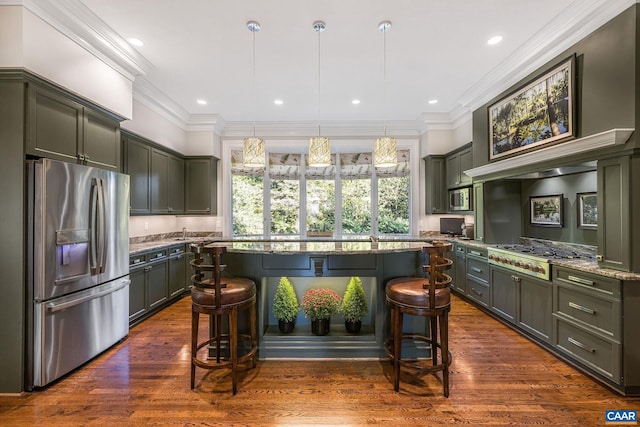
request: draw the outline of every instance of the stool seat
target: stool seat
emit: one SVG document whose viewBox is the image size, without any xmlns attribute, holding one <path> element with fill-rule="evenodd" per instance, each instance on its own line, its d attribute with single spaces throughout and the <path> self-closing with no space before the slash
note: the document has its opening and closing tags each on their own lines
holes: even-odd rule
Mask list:
<svg viewBox="0 0 640 427">
<path fill-rule="evenodd" d="M 215 288 L 201 288 L 193 286 L 191 290 L 192 303 L 204 307 L 217 308 L 223 308 L 247 302 L 256 296 L 256 288 L 255 283 L 251 280 L 243 278 L 222 279 L 220 298 L 220 307 L 216 307 L 215 292 Z M 209 281 L 213 286 L 213 280 L 208 279 L 201 282 L 206 285 Z"/>
<path fill-rule="evenodd" d="M 386 297 L 388 302 L 405 306 L 426 309 L 430 309 L 429 280 L 422 278 L 403 277 L 389 281 L 386 287 Z M 433 308 L 438 309 L 442 308 L 450 304 L 450 288 L 435 289 L 435 305 Z M 427 286 L 426 290 L 423 285 Z"/>
</svg>

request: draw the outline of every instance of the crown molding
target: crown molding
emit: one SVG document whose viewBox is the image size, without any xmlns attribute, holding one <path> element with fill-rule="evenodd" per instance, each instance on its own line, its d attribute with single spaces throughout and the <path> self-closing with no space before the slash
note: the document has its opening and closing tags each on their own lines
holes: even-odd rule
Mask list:
<svg viewBox="0 0 640 427">
<path fill-rule="evenodd" d="M 146 74 L 153 69 L 153 65 L 133 48 L 118 34 L 88 8 L 80 0 L 25 0 L 10 2 L 15 5 L 21 5 L 48 24 L 122 74 L 132 82 L 136 76 Z"/>
<path fill-rule="evenodd" d="M 263 138 L 294 139 L 309 138 L 318 135 L 318 121 L 307 121 L 305 122 L 254 122 L 226 122 L 224 128 L 223 137 L 230 139 L 247 137 L 254 134 L 254 125 L 256 135 Z M 385 122 L 381 121 L 327 121 L 320 123 L 320 132 L 322 136 L 334 138 L 357 139 L 374 139 L 384 135 Z M 399 139 L 415 139 L 419 137 L 417 126 L 414 121 L 386 121 L 386 134 Z"/>
<path fill-rule="evenodd" d="M 556 15 L 549 23 L 505 60 L 497 66 L 461 96 L 458 100 L 459 104 L 471 111 L 477 109 L 526 77 L 537 69 L 543 66 L 622 12 L 638 2 L 638 0 L 576 0 L 562 12 Z"/>
</svg>

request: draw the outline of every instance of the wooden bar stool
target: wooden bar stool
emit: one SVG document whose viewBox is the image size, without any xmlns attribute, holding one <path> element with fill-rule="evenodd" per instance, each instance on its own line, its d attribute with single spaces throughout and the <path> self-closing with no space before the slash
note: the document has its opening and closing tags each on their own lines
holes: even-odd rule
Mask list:
<svg viewBox="0 0 640 427">
<path fill-rule="evenodd" d="M 221 262 L 221 257 L 227 248 L 223 246 L 191 244 L 190 249 L 195 255 L 195 259 L 191 261 L 194 273 L 191 279 L 193 285 L 191 290 L 192 306 L 191 365 L 191 390 L 195 386 L 195 366 L 205 369 L 214 369 L 227 368 L 231 369 L 233 394 L 237 394 L 237 373 L 239 364 L 250 361 L 252 368 L 256 366 L 257 339 L 256 286 L 252 280 L 244 278 L 223 278 L 222 273 L 225 267 Z M 211 327 L 208 339 L 198 343 L 199 314 L 209 315 Z M 238 314 L 239 310 L 249 310 L 250 322 L 250 334 L 240 334 L 238 330 Z M 244 355 L 238 356 L 238 340 L 248 343 L 249 349 Z M 208 345 L 207 357 L 198 357 L 198 351 Z M 222 357 L 222 343 L 227 343 L 228 357 Z M 211 254 L 212 264 L 207 264 L 203 254 Z M 223 331 L 223 319 L 228 321 L 228 332 Z"/>
<path fill-rule="evenodd" d="M 422 266 L 427 278 L 403 277 L 390 280 L 386 286 L 386 301 L 390 309 L 390 317 L 391 329 L 390 336 L 385 345 L 386 352 L 393 362 L 394 370 L 394 390 L 399 392 L 400 372 L 401 366 L 411 370 L 410 374 L 419 377 L 427 373 L 442 371 L 443 395 L 448 398 L 449 392 L 449 366 L 451 362 L 451 357 L 448 348 L 448 314 L 450 310 L 450 289 L 451 277 L 442 272 L 452 267 L 453 262 L 442 255 L 451 251 L 452 246 L 450 242 L 433 242 L 431 246 L 425 246 L 422 250 L 428 257 L 428 264 Z M 408 339 L 429 343 L 431 350 L 431 360 L 429 364 L 425 358 L 401 359 L 402 341 Z M 430 336 L 414 334 L 403 334 L 403 314 L 430 317 Z M 441 338 L 438 343 L 438 330 Z"/>
</svg>

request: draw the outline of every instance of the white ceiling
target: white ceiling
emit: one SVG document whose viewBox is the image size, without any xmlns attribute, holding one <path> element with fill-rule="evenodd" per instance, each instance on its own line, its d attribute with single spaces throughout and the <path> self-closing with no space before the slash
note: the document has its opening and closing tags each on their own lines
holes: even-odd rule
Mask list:
<svg viewBox="0 0 640 427">
<path fill-rule="evenodd" d="M 105 25 L 123 39 L 135 37 L 145 41 L 133 57 L 140 66 L 135 85 L 153 91 L 189 117 L 214 114 L 227 122 L 301 122 L 330 121 L 419 121 L 431 116 L 452 121 L 476 107 L 561 52 L 586 30 L 591 31 L 635 0 L 225 0 L 79 0 L 99 18 L 89 25 Z M 248 20 L 258 20 L 263 30 L 255 35 L 255 85 L 252 89 L 252 33 L 245 27 Z M 381 20 L 391 20 L 392 28 L 387 34 L 386 104 L 383 53 L 383 34 L 377 30 Z M 320 34 L 320 53 L 318 49 L 318 35 L 311 26 L 316 19 L 326 21 L 326 30 Z M 495 35 L 504 36 L 502 43 L 489 47 L 486 40 Z M 318 108 L 318 63 L 320 59 L 320 104 Z M 207 106 L 197 105 L 196 99 L 207 99 Z M 284 105 L 274 105 L 274 99 L 283 99 Z M 433 105 L 428 103 L 432 98 L 439 101 Z M 357 97 L 359 106 L 350 102 Z"/>
</svg>

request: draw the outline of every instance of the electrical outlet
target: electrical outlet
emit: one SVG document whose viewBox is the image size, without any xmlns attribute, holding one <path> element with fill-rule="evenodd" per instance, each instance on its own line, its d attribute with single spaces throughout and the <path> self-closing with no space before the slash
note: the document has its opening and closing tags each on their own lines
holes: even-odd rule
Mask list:
<svg viewBox="0 0 640 427">
<path fill-rule="evenodd" d="M 149 227 L 148 222 L 144 222 L 144 231 L 148 231 Z"/>
</svg>

